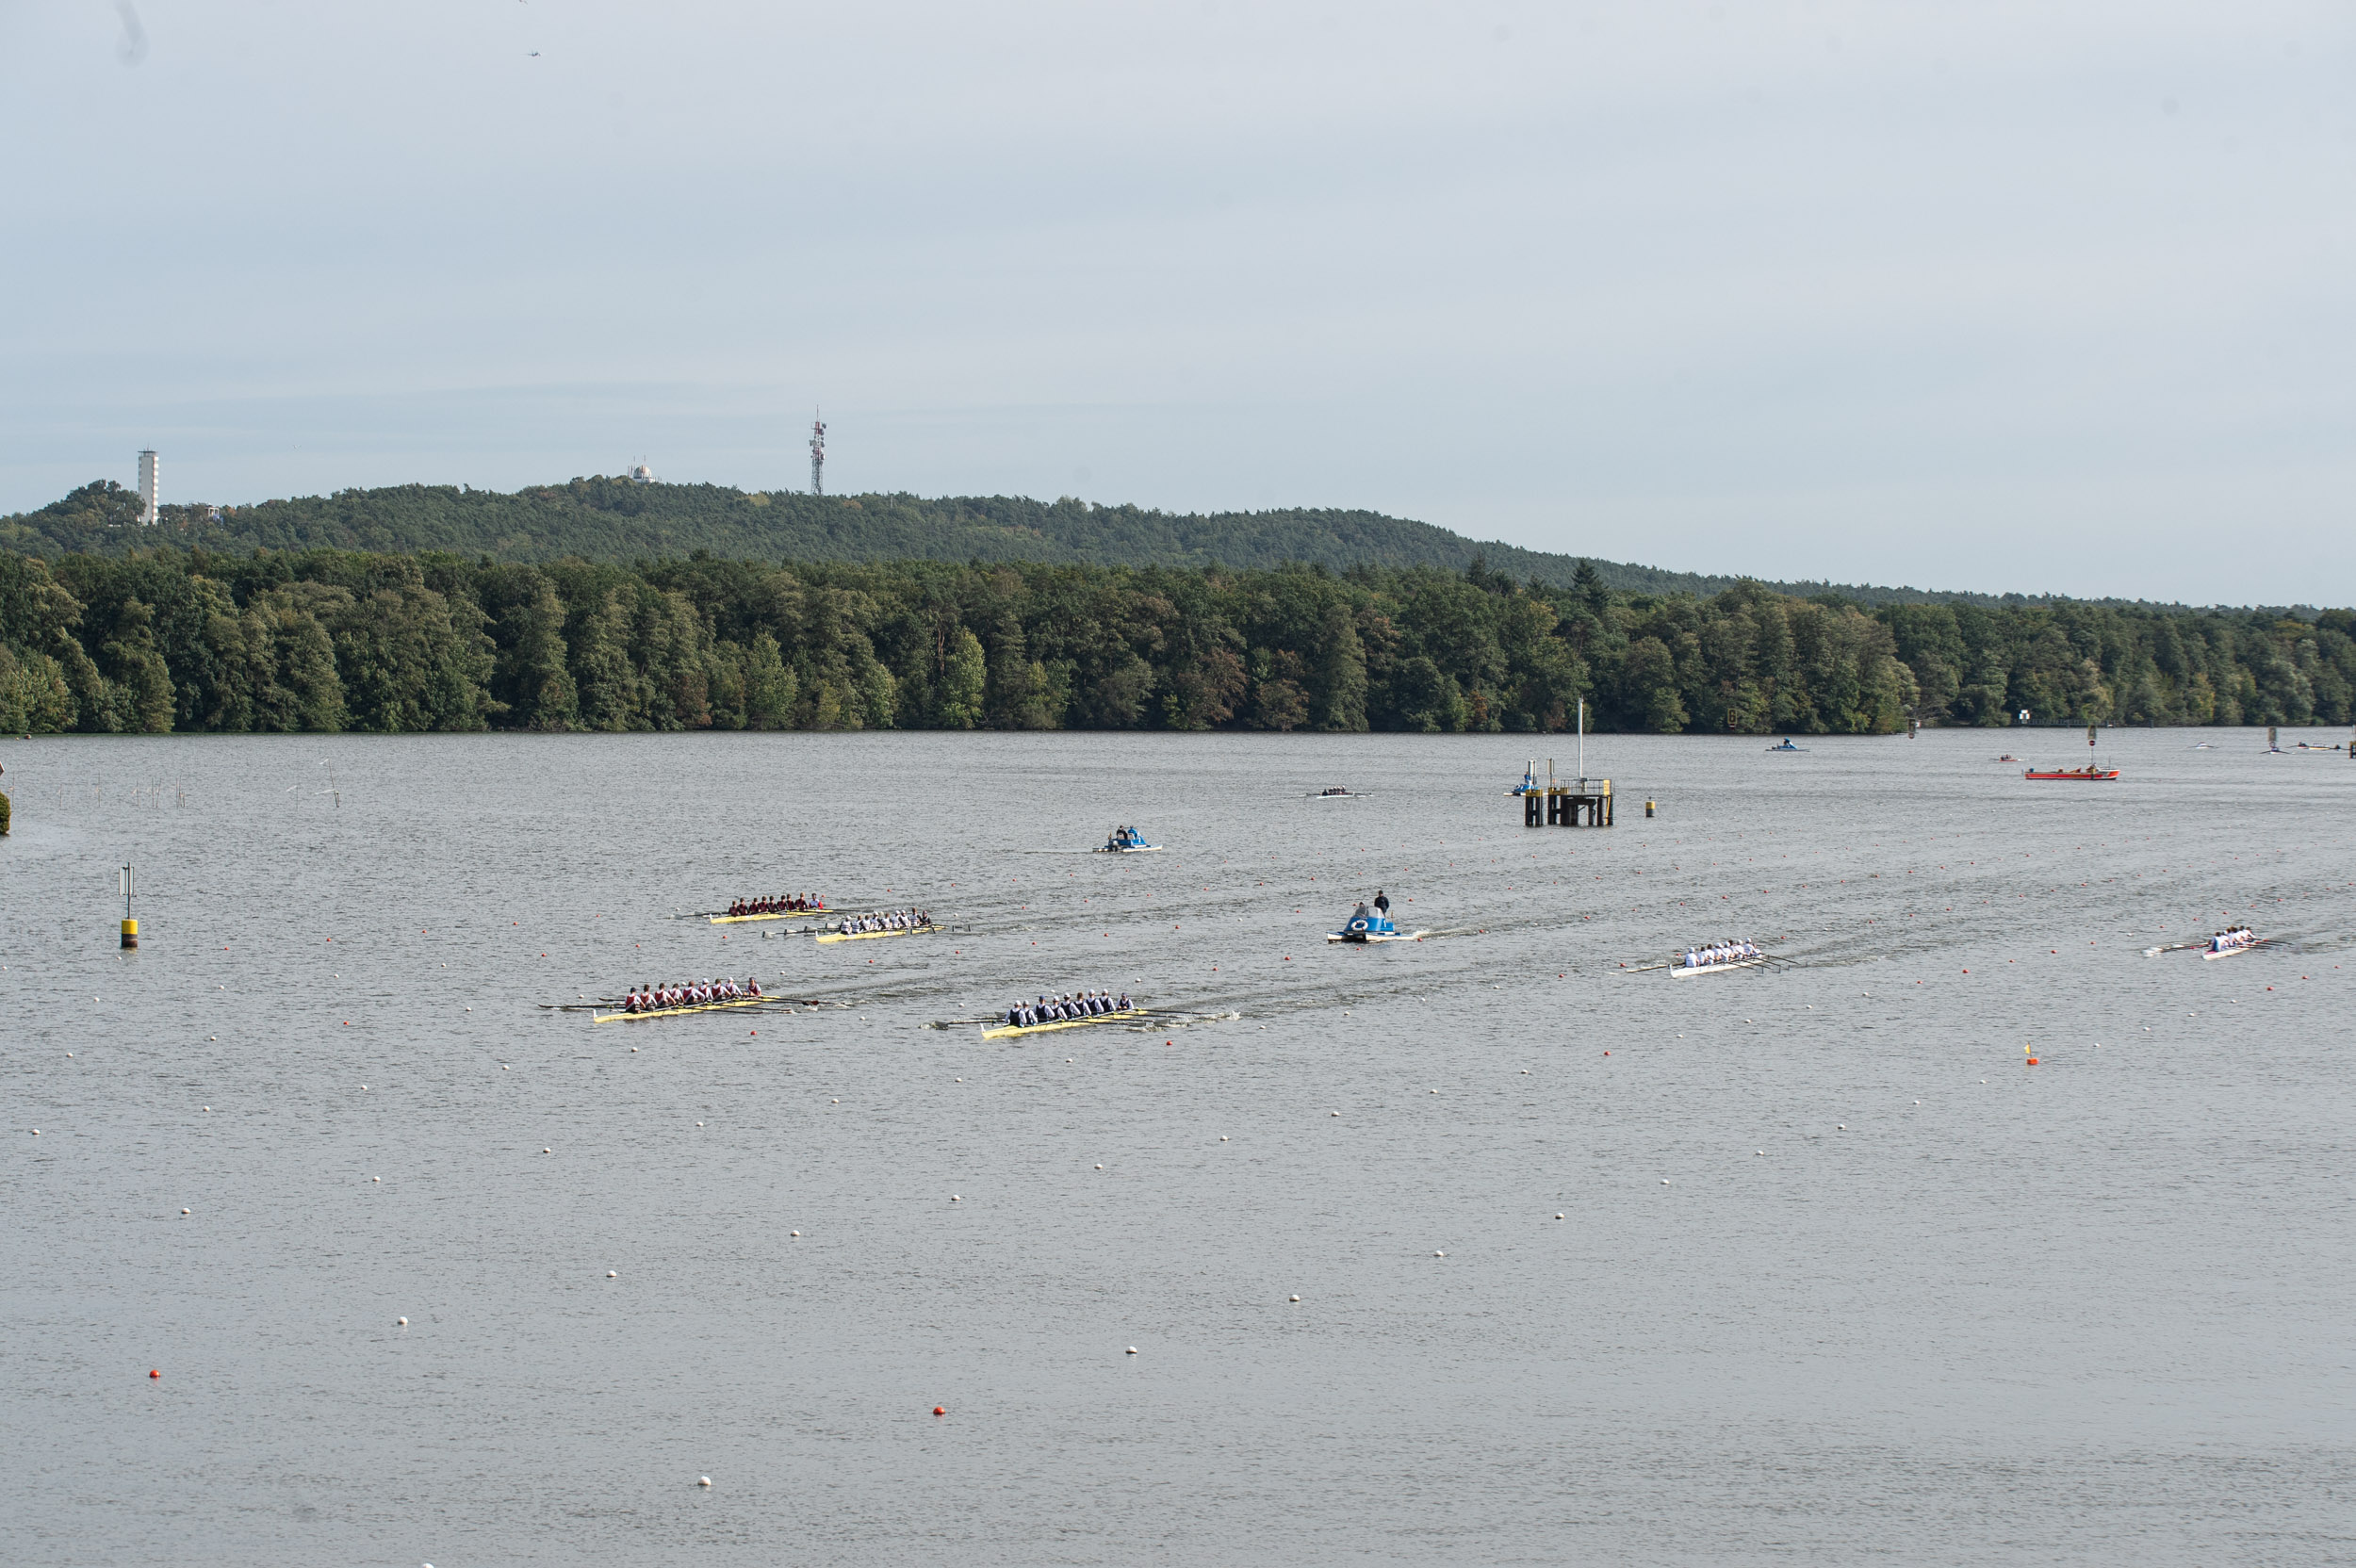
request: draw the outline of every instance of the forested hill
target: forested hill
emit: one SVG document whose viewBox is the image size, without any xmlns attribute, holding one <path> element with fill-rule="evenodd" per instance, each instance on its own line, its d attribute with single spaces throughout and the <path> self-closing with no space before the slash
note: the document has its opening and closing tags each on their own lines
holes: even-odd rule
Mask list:
<svg viewBox="0 0 2356 1568">
<path fill-rule="evenodd" d="M 1361 511 L 1309 509 L 1203 514 L 1015 498 L 821 497 L 700 484 L 641 484 L 601 476 L 504 493 L 447 486 L 409 485 L 232 506 L 166 506 L 161 528 L 139 529 L 136 495 L 110 482 L 95 482 L 38 511 L 0 517 L 0 548 L 53 559 L 74 553 L 114 555 L 162 545 L 241 553 L 321 547 L 406 554 L 433 550 L 534 565 L 564 559 L 628 564 L 694 555 L 768 563 L 924 561 L 1183 567 L 1272 567 L 1291 561 L 1331 568 L 1433 566 L 1461 572 L 1476 560 L 1516 580 L 1569 587 L 1580 559 L 1470 539 L 1433 525 Z M 1621 593 L 1712 595 L 1737 585 L 1738 578 L 1666 571 L 1595 559 L 1603 582 Z M 2036 598 L 1785 581 L 1764 586 L 1802 597 L 1832 593 L 1862 605 L 1913 602 L 2036 604 Z"/>
<path fill-rule="evenodd" d="M 1749 582 L 1708 597 L 1616 594 L 1595 576 L 1563 590 L 1479 568 L 1242 569 L 921 562 L 768 564 L 679 557 L 636 566 L 581 560 L 507 564 L 466 555 L 158 549 L 127 555 L 0 556 L 0 732 L 789 728 L 1223 729 L 1546 733 L 1566 728 L 1583 700 L 1593 728 L 1673 732 L 1888 734 L 1907 725 L 2088 724 L 2348 724 L 2356 709 L 2356 612 L 2176 611 L 2093 606 L 1857 605 L 1778 595 Z"/>
</svg>

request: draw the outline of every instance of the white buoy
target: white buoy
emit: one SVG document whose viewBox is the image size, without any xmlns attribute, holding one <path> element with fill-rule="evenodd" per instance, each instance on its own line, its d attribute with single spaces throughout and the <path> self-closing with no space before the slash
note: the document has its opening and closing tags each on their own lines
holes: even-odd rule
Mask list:
<svg viewBox="0 0 2356 1568">
<path fill-rule="evenodd" d="M 404 1316 L 397 1318 L 397 1326 L 407 1326 L 409 1320 Z"/>
<path fill-rule="evenodd" d="M 190 1209 L 184 1207 L 180 1212 L 185 1217 L 190 1215 Z"/>
<path fill-rule="evenodd" d="M 951 1198 L 951 1202 L 961 1201 L 961 1196 L 953 1194 Z"/>
<path fill-rule="evenodd" d="M 707 1475 L 699 1478 L 697 1485 L 702 1488 L 710 1488 L 712 1484 L 711 1478 Z"/>
<path fill-rule="evenodd" d="M 1333 1111 L 1330 1113 L 1333 1117 L 1336 1118 L 1340 1117 L 1341 1113 L 1337 1111 Z"/>
<path fill-rule="evenodd" d="M 791 1237 L 798 1238 L 801 1233 L 796 1230 L 789 1233 Z"/>
<path fill-rule="evenodd" d="M 1229 1135 L 1221 1135 L 1219 1141 L 1230 1141 Z"/>
<path fill-rule="evenodd" d="M 381 1184 L 381 1177 L 371 1177 L 371 1182 Z"/>
<path fill-rule="evenodd" d="M 705 1122 L 699 1120 L 695 1122 L 695 1126 L 699 1128 L 705 1126 Z"/>
<path fill-rule="evenodd" d="M 552 1149 L 548 1148 L 544 1148 L 542 1152 L 545 1154 L 548 1154 L 552 1152 Z"/>
<path fill-rule="evenodd" d="M 606 1277 L 610 1279 L 617 1278 L 617 1271 L 613 1270 L 609 1270 Z"/>
<path fill-rule="evenodd" d="M 1564 1214 L 1559 1213 L 1554 1217 L 1557 1221 L 1562 1220 L 1566 1217 Z"/>
<path fill-rule="evenodd" d="M 1294 1303 L 1299 1303 L 1301 1298 L 1298 1294 L 1290 1296 L 1289 1300 Z"/>
<path fill-rule="evenodd" d="M 1433 1254 L 1434 1258 L 1443 1258 L 1447 1255 L 1444 1250 L 1435 1250 Z"/>
<path fill-rule="evenodd" d="M 1672 1184 L 1668 1179 L 1661 1179 L 1661 1184 L 1667 1185 Z"/>
</svg>

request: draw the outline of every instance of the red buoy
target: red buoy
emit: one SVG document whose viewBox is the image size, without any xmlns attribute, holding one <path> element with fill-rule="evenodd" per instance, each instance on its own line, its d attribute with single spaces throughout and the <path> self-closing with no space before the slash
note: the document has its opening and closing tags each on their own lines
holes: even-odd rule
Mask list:
<svg viewBox="0 0 2356 1568">
<path fill-rule="evenodd" d="M 160 1380 L 160 1371 L 157 1369 L 152 1369 L 148 1375 L 153 1380 Z"/>
<path fill-rule="evenodd" d="M 936 1416 L 941 1416 L 945 1415 L 945 1407 L 937 1405 L 933 1409 L 932 1413 Z"/>
</svg>

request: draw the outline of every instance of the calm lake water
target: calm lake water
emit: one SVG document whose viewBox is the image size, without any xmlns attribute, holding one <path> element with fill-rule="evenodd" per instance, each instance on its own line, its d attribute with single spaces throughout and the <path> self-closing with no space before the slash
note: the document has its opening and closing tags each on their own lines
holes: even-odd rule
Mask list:
<svg viewBox="0 0 2356 1568">
<path fill-rule="evenodd" d="M 0 743 L 17 829 L 0 844 L 0 955 L 8 996 L 0 1239 L 0 1558 L 40 1564 L 1074 1563 L 2305 1563 L 2356 1555 L 2356 1217 L 2351 1201 L 2356 763 L 2265 753 L 2260 731 L 2108 732 L 2117 784 L 2026 784 L 1998 752 L 2076 763 L 2071 732 L 1947 732 L 1764 754 L 1758 739 L 1590 738 L 1587 763 L 1621 792 L 1612 830 L 1523 829 L 1514 800 L 1528 739 L 1107 735 L 53 739 Z M 744 893 L 800 890 L 852 906 L 923 902 L 956 931 L 834 946 L 671 917 Z M 607 1025 L 539 1005 L 727 972 L 828 1006 Z M 984 1043 L 969 1020 L 1014 994 L 1122 987 L 1198 1021 Z M 1748 934 L 1792 964 L 1691 980 L 1621 972 L 1686 941 Z M 1353 951 L 1320 939 L 1379 885 L 1428 941 Z M 2282 940 L 2229 962 L 2141 952 L 2235 920 Z M 116 866 L 136 860 L 143 949 L 116 951 Z M 1085 855 L 1120 822 L 1170 847 L 1154 857 Z"/>
</svg>

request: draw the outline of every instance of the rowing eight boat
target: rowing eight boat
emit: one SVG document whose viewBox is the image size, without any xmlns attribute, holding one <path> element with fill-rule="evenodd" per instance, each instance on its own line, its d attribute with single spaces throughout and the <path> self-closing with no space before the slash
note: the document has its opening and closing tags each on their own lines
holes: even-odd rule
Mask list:
<svg viewBox="0 0 2356 1568">
<path fill-rule="evenodd" d="M 1145 1016 L 1145 1008 L 1134 1008 L 1072 1019 L 1060 1020 L 1039 1024 L 1017 1026 L 1010 1025 L 984 1030 L 982 1039 L 1003 1038 L 1073 1028 L 1119 1021 L 1132 1020 Z"/>
<path fill-rule="evenodd" d="M 856 939 L 864 939 L 936 933 L 941 929 L 936 925 L 927 925 L 866 932 L 828 932 L 818 935 L 815 939 L 821 943 Z"/>
<path fill-rule="evenodd" d="M 710 923 L 735 923 L 777 920 L 806 918 L 834 918 L 838 911 L 828 908 L 804 910 L 778 911 L 744 915 L 725 915 L 711 917 Z"/>
<path fill-rule="evenodd" d="M 790 1000 L 784 998 L 752 997 L 636 1012 L 622 1011 L 593 1016 L 592 1022 L 630 1021 L 718 1010 L 740 1008 Z"/>
<path fill-rule="evenodd" d="M 1708 963 L 1689 967 L 1681 964 L 1669 966 L 1671 976 L 1679 978 L 1733 970 L 1765 966 L 1769 959 L 1762 956 Z"/>
</svg>

